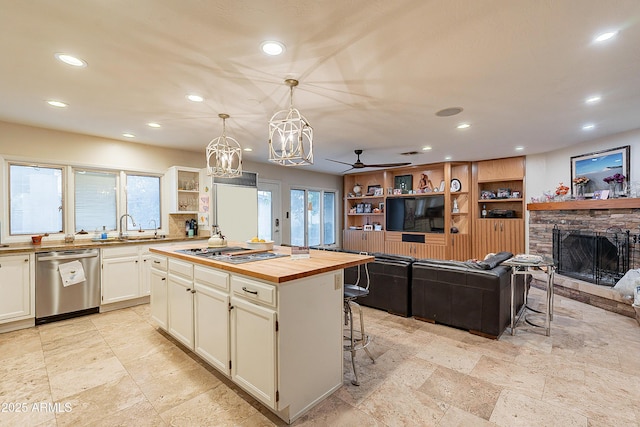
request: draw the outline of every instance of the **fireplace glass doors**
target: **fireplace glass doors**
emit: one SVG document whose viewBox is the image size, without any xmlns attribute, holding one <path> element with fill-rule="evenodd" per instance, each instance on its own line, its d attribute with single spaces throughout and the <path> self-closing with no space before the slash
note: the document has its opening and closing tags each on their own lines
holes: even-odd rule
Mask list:
<svg viewBox="0 0 640 427">
<path fill-rule="evenodd" d="M 630 232 L 617 229 L 604 232 L 596 232 L 581 230 L 562 230 L 555 226 L 553 230 L 553 255 L 557 268 L 556 273 L 603 286 L 614 286 L 617 282 L 630 268 Z"/>
</svg>

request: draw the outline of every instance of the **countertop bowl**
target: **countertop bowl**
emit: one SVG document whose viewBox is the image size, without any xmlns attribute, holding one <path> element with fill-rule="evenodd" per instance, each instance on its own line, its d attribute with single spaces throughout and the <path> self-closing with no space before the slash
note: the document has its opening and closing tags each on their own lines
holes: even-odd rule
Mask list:
<svg viewBox="0 0 640 427">
<path fill-rule="evenodd" d="M 257 250 L 272 250 L 274 245 L 274 241 L 268 240 L 270 241 L 260 242 L 253 242 L 249 240 L 246 243 L 248 249 Z"/>
</svg>

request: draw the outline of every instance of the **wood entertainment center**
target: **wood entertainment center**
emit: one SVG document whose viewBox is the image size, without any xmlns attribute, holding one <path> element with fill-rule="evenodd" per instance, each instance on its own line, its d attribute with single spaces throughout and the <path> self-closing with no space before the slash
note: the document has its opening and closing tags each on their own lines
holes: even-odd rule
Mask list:
<svg viewBox="0 0 640 427">
<path fill-rule="evenodd" d="M 377 252 L 423 258 L 466 260 L 470 258 L 483 258 L 487 253 L 505 251 L 516 253 L 524 253 L 525 169 L 525 157 L 513 157 L 500 159 L 472 162 L 446 162 L 364 172 L 344 175 L 344 220 L 343 249 L 373 253 Z M 442 212 L 430 215 L 425 213 L 429 206 L 437 206 Z M 405 199 L 403 213 L 393 212 L 404 204 L 398 199 Z M 398 216 L 405 216 L 403 227 L 398 224 Z M 355 191 L 356 183 L 360 188 L 360 194 Z M 386 228 L 389 222 L 393 223 L 391 230 Z M 421 227 L 429 231 L 415 231 Z"/>
</svg>

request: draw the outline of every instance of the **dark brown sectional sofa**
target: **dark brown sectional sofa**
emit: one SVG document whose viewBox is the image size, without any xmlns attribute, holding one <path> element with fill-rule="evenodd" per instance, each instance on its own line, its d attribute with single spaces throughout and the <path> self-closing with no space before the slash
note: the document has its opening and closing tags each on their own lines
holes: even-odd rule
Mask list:
<svg viewBox="0 0 640 427">
<path fill-rule="evenodd" d="M 480 262 L 465 262 L 428 259 L 417 260 L 410 257 L 376 254 L 374 262 L 368 264 L 370 279 L 369 295 L 356 301 L 362 305 L 384 310 L 399 315 L 446 325 L 467 330 L 472 333 L 492 338 L 498 338 L 510 323 L 510 268 L 500 264 L 511 257 L 512 253 L 502 252 Z M 515 299 L 517 310 L 523 305 L 525 280 L 523 276 L 517 276 Z M 354 283 L 358 272 L 354 267 L 345 270 L 345 283 Z"/>
<path fill-rule="evenodd" d="M 511 253 L 501 252 L 481 263 L 431 260 L 419 260 L 412 264 L 412 315 L 419 319 L 451 326 L 467 330 L 472 333 L 492 338 L 498 338 L 510 323 L 510 308 L 511 294 L 510 290 L 511 268 L 500 264 L 511 257 Z M 516 311 L 524 304 L 524 286 L 529 286 L 520 274 L 516 281 L 515 297 Z"/>
</svg>

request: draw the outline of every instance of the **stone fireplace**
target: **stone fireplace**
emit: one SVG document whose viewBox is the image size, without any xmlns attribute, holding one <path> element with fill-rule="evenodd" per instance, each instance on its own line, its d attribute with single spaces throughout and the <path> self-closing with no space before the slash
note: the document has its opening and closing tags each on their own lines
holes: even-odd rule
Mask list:
<svg viewBox="0 0 640 427">
<path fill-rule="evenodd" d="M 581 257 L 565 254 L 579 273 L 569 275 L 560 273 L 556 274 L 555 290 L 558 294 L 631 317 L 636 317 L 630 300 L 623 298 L 618 291 L 611 288 L 620 277 L 629 269 L 640 268 L 640 198 L 624 198 L 609 200 L 589 200 L 528 204 L 529 218 L 529 253 L 554 257 L 554 229 L 564 232 L 564 237 L 575 234 L 568 243 L 576 245 L 577 250 L 583 251 L 583 256 L 594 256 L 593 260 L 587 261 L 600 265 L 600 271 L 593 271 L 594 276 L 605 282 L 599 285 L 589 282 L 580 276 L 587 268 Z M 617 248 L 616 236 L 626 235 L 627 229 L 629 237 L 628 254 L 621 253 L 622 259 L 611 251 Z M 577 231 L 592 237 L 578 237 Z"/>
</svg>

